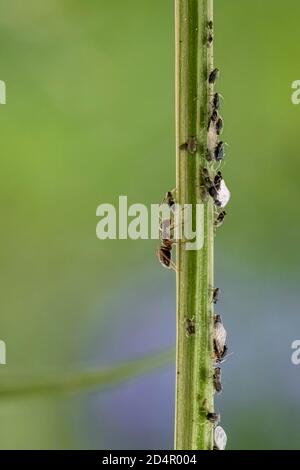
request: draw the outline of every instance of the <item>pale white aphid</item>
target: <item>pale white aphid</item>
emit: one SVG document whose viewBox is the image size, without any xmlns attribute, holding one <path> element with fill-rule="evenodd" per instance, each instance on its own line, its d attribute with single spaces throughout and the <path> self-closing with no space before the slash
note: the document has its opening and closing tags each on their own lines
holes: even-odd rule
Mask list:
<svg viewBox="0 0 300 470">
<path fill-rule="evenodd" d="M 216 450 L 225 450 L 227 443 L 227 436 L 224 430 L 221 426 L 217 426 L 214 431 L 214 446 Z"/>
<path fill-rule="evenodd" d="M 218 199 L 221 208 L 225 208 L 229 201 L 231 197 L 231 194 L 223 178 L 220 183 L 220 188 L 218 191 Z"/>
<path fill-rule="evenodd" d="M 215 348 L 219 356 L 220 355 L 221 356 L 224 350 L 226 343 L 227 333 L 222 322 L 221 316 L 216 314 L 215 318 L 214 327 L 214 340 Z"/>
</svg>

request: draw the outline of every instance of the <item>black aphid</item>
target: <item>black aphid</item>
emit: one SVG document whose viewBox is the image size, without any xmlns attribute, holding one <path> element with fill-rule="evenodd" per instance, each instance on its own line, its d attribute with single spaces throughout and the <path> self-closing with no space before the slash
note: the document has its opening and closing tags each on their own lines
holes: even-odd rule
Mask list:
<svg viewBox="0 0 300 470">
<path fill-rule="evenodd" d="M 216 413 L 207 413 L 207 420 L 211 422 L 212 424 L 217 425 L 220 421 L 220 414 Z"/>
<path fill-rule="evenodd" d="M 221 379 L 222 372 L 220 367 L 216 367 L 214 371 L 213 384 L 214 382 L 214 388 L 217 393 L 221 393 L 223 390 Z"/>
<path fill-rule="evenodd" d="M 226 211 L 222 211 L 218 216 L 215 221 L 214 223 L 215 227 L 219 228 L 220 227 L 223 225 L 225 218 L 227 214 Z"/>
<path fill-rule="evenodd" d="M 220 69 L 216 68 L 210 73 L 209 77 L 208 82 L 209 80 L 209 84 L 214 84 L 216 81 L 219 75 L 219 70 Z"/>
<path fill-rule="evenodd" d="M 217 120 L 216 125 L 216 131 L 217 135 L 220 135 L 222 132 L 224 127 L 224 123 L 222 118 L 221 117 Z"/>
<path fill-rule="evenodd" d="M 225 143 L 222 141 L 217 144 L 217 145 L 214 152 L 214 156 L 216 161 L 222 161 L 224 159 L 225 155 Z"/>
</svg>

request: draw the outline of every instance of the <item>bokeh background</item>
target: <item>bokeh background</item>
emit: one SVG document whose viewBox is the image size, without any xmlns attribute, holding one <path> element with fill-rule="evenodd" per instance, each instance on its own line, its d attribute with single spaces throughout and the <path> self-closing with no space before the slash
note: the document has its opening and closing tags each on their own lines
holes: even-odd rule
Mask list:
<svg viewBox="0 0 300 470">
<path fill-rule="evenodd" d="M 175 277 L 157 264 L 154 241 L 98 241 L 95 235 L 96 207 L 103 202 L 117 204 L 119 195 L 128 195 L 129 203 L 159 203 L 167 189 L 173 189 L 175 180 L 174 113 L 174 0 L 26 0 L 0 0 L 0 78 L 7 83 L 7 104 L 0 107 L 1 195 L 0 336 L 7 344 L 7 366 L 0 366 L 0 383 L 12 374 L 21 380 L 31 375 L 93 366 L 108 367 L 174 347 L 175 338 Z M 228 449 L 300 449 L 300 366 L 291 365 L 291 342 L 300 338 L 299 294 L 299 173 L 300 167 L 299 142 L 300 107 L 291 104 L 291 83 L 300 78 L 299 57 L 299 31 L 300 3 L 296 0 L 256 0 L 240 2 L 215 0 L 215 60 L 222 73 L 217 87 L 224 96 L 225 139 L 229 144 L 224 172 L 232 193 L 228 219 L 217 237 L 216 280 L 223 293 L 218 308 L 228 328 L 231 355 L 223 366 L 224 393 L 216 400 L 228 438 Z M 101 449 L 171 449 L 173 445 L 174 364 L 103 390 L 96 389 L 64 396 L 4 397 L 0 399 L 0 447 L 4 449 L 90 448 Z"/>
</svg>

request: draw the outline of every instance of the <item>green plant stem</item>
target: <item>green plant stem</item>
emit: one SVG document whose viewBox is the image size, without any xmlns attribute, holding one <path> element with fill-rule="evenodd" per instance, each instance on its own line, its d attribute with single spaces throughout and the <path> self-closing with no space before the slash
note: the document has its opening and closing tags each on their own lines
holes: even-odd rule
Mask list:
<svg viewBox="0 0 300 470">
<path fill-rule="evenodd" d="M 63 372 L 59 372 L 54 375 L 49 371 L 41 376 L 28 377 L 24 380 L 20 374 L 11 375 L 5 374 L 0 374 L 0 398 L 5 398 L 10 399 L 21 398 L 19 399 L 48 395 L 55 395 L 78 392 L 95 388 L 100 389 L 107 388 L 131 379 L 142 374 L 164 367 L 172 363 L 174 356 L 174 350 L 168 350 L 156 354 L 114 366 L 110 368 L 92 369 L 83 371 Z"/>
<path fill-rule="evenodd" d="M 213 394 L 213 315 L 212 292 L 214 283 L 213 274 L 214 226 L 214 207 L 210 197 L 208 202 L 201 199 L 201 170 L 206 164 L 207 130 L 210 112 L 210 103 L 212 88 L 208 83 L 208 77 L 213 65 L 213 57 L 212 46 L 208 47 L 208 22 L 213 20 L 213 0 L 175 0 L 176 15 L 176 134 L 177 164 L 177 190 L 178 202 L 182 204 L 204 203 L 204 247 L 197 251 L 187 251 L 184 244 L 179 244 L 177 254 L 177 366 L 175 448 L 179 450 L 211 450 L 213 446 L 213 426 L 207 419 L 207 413 L 214 411 Z M 198 144 L 197 153 L 192 153 L 181 147 L 192 137 L 197 137 Z M 195 334 L 187 334 L 187 319 L 195 326 Z"/>
</svg>

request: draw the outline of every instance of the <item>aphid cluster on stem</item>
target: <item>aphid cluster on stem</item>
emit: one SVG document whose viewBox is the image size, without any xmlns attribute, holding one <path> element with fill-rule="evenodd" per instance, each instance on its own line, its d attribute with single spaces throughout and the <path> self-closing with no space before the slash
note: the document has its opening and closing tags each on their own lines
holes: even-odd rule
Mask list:
<svg viewBox="0 0 300 470">
<path fill-rule="evenodd" d="M 225 157 L 225 143 L 220 137 L 224 128 L 224 121 L 220 114 L 222 95 L 213 89 L 220 73 L 219 68 L 215 68 L 208 73 L 208 84 L 210 100 L 210 109 L 207 128 L 208 129 L 206 159 L 206 163 L 202 172 L 201 178 L 205 193 L 213 200 L 215 211 L 214 229 L 216 230 L 222 226 L 228 213 L 224 210 L 230 199 L 230 192 L 226 184 L 222 173 L 220 169 Z M 223 391 L 221 366 L 228 352 L 228 348 L 226 343 L 227 337 L 227 333 L 220 315 L 213 315 L 213 326 L 214 330 L 213 345 L 213 373 L 212 380 L 215 393 L 220 393 Z M 224 450 L 227 443 L 227 437 L 223 428 L 219 426 L 220 418 L 220 414 L 213 412 L 209 412 L 206 419 L 214 425 L 214 450 Z M 212 304 L 217 304 L 220 292 L 220 288 L 213 288 Z M 210 33 L 212 34 L 212 24 L 208 24 L 208 38 Z"/>
</svg>

